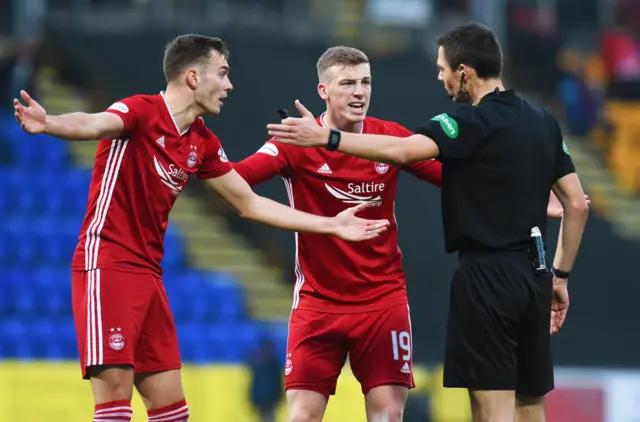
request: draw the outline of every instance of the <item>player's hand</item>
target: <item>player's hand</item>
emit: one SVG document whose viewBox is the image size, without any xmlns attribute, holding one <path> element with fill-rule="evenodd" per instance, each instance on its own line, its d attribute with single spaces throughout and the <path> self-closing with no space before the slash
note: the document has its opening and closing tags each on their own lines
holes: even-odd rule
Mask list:
<svg viewBox="0 0 640 422">
<path fill-rule="evenodd" d="M 329 130 L 318 125 L 312 113 L 297 100 L 295 104 L 302 117 L 298 118 L 290 117 L 282 120 L 280 124 L 271 124 L 267 125 L 269 135 L 273 137 L 275 141 L 302 147 L 315 147 L 326 146 L 328 142 Z"/>
<path fill-rule="evenodd" d="M 334 217 L 335 226 L 334 235 L 343 240 L 355 242 L 372 239 L 378 236 L 387 229 L 390 224 L 388 220 L 369 220 L 360 218 L 354 215 L 368 206 L 364 203 L 344 210 Z"/>
<path fill-rule="evenodd" d="M 555 277 L 553 279 L 553 290 L 551 314 L 550 334 L 553 335 L 557 333 L 561 328 L 566 318 L 569 306 L 569 297 L 567 284 L 568 280 Z"/>
<path fill-rule="evenodd" d="M 547 216 L 553 218 L 562 218 L 564 209 L 561 203 L 553 191 L 551 191 L 548 204 L 547 212 Z M 591 203 L 588 195 L 585 194 L 584 196 L 587 203 L 590 206 Z"/>
<path fill-rule="evenodd" d="M 26 91 L 22 90 L 20 93 L 22 99 L 28 106 L 24 106 L 18 99 L 14 99 L 15 117 L 20 124 L 23 130 L 31 134 L 35 134 L 44 133 L 45 129 L 46 113 L 45 109 L 37 102 L 31 98 L 31 97 Z"/>
</svg>

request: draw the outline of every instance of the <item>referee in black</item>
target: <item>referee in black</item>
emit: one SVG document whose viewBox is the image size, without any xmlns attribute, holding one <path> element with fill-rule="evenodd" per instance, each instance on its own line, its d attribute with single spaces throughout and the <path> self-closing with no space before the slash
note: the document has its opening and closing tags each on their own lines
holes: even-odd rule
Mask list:
<svg viewBox="0 0 640 422">
<path fill-rule="evenodd" d="M 552 116 L 539 107 L 520 98 L 511 90 L 505 90 L 501 81 L 502 52 L 494 33 L 481 24 L 471 23 L 453 29 L 439 38 L 438 78 L 457 105 L 453 112 L 438 115 L 418 127 L 415 135 L 405 138 L 339 132 L 318 126 L 309 111 L 296 101 L 303 118 L 289 118 L 268 127 L 269 133 L 281 142 L 306 147 L 322 147 L 377 161 L 399 165 L 434 158 L 443 162 L 442 209 L 446 251 L 459 253 L 459 265 L 451 283 L 444 372 L 444 387 L 468 388 L 475 422 L 545 422 L 544 396 L 554 388 L 550 336 L 562 327 L 569 303 L 567 282 L 577 254 L 588 215 L 588 204 L 558 124 Z M 546 261 L 544 246 L 550 189 L 554 191 L 564 208 L 556 254 L 553 263 Z"/>
</svg>

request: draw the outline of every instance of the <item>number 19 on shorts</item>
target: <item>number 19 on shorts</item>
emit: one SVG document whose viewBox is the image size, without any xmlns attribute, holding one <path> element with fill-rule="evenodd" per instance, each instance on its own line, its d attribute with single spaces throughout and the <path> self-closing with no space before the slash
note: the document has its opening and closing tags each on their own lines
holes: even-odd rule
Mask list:
<svg viewBox="0 0 640 422">
<path fill-rule="evenodd" d="M 398 361 L 401 357 L 403 361 L 409 361 L 411 358 L 411 341 L 410 334 L 406 331 L 402 331 L 398 332 L 394 330 L 392 332 L 391 330 L 392 344 L 394 360 Z"/>
</svg>

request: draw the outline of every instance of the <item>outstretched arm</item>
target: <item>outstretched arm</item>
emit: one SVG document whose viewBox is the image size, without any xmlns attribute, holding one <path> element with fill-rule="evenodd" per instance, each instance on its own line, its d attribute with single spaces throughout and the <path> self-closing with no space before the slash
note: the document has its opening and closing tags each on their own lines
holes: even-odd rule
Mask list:
<svg viewBox="0 0 640 422">
<path fill-rule="evenodd" d="M 25 91 L 21 91 L 21 96 L 26 106 L 21 103 L 18 99 L 14 99 L 15 118 L 27 133 L 34 134 L 44 133 L 58 138 L 75 141 L 94 140 L 116 137 L 124 131 L 125 125 L 121 117 L 113 113 L 105 112 L 91 114 L 79 112 L 53 116 L 46 115 L 46 110 Z"/>
<path fill-rule="evenodd" d="M 383 135 L 360 134 L 341 132 L 339 151 L 355 156 L 376 161 L 397 165 L 404 165 L 415 162 L 434 158 L 439 155 L 439 149 L 436 143 L 429 137 L 418 134 L 407 137 L 399 137 Z M 317 125 L 313 116 L 300 102 L 296 100 L 296 106 L 303 117 L 299 118 L 286 118 L 279 124 L 271 124 L 267 126 L 269 133 L 276 141 L 303 147 L 322 147 L 327 145 L 329 138 L 330 130 Z"/>
<path fill-rule="evenodd" d="M 355 214 L 363 209 L 365 204 L 350 208 L 334 217 L 322 217 L 302 212 L 258 195 L 253 192 L 249 186 L 234 170 L 222 176 L 204 180 L 205 184 L 215 192 L 237 212 L 241 217 L 277 228 L 294 231 L 333 235 L 347 241 L 359 241 L 374 238 L 384 231 L 389 224 L 388 220 L 366 220 L 356 217 Z"/>
<path fill-rule="evenodd" d="M 231 163 L 235 171 L 252 187 L 264 182 L 278 175 L 285 176 L 291 172 L 292 165 L 283 145 L 277 145 L 276 143 L 269 141 L 262 146 L 256 153 L 239 162 Z"/>
</svg>

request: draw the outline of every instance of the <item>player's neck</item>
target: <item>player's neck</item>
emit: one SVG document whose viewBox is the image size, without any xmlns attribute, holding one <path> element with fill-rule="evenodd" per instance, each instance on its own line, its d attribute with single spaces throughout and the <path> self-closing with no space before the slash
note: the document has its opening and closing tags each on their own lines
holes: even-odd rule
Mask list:
<svg viewBox="0 0 640 422">
<path fill-rule="evenodd" d="M 477 79 L 474 84 L 474 86 L 470 93 L 473 105 L 477 105 L 483 97 L 493 92 L 497 89 L 500 91 L 505 91 L 502 81 L 499 79 L 487 79 L 485 80 Z"/>
<path fill-rule="evenodd" d="M 164 94 L 168 108 L 181 134 L 184 133 L 197 118 L 202 114 L 199 108 L 188 95 L 184 95 L 179 88 L 168 86 Z"/>
<path fill-rule="evenodd" d="M 346 121 L 337 116 L 332 116 L 331 110 L 327 110 L 322 117 L 322 122 L 326 127 L 336 129 L 345 132 L 361 133 L 363 126 L 363 122 L 359 122 L 355 123 Z"/>
</svg>

